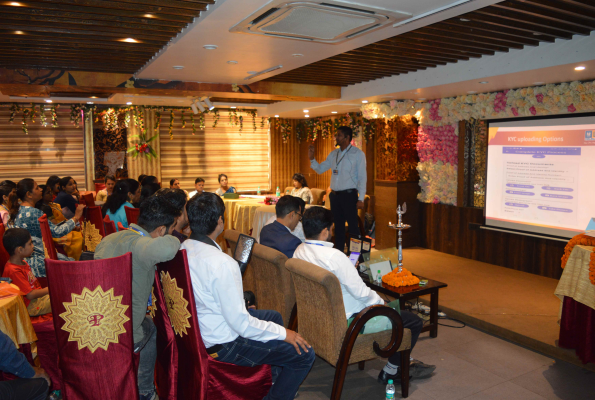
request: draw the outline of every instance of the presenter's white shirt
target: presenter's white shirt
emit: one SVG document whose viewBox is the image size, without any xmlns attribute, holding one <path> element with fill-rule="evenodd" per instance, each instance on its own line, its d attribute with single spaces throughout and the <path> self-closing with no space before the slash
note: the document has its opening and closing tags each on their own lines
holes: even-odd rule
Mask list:
<svg viewBox="0 0 595 400">
<path fill-rule="evenodd" d="M 343 152 L 340 148 L 337 148 L 328 155 L 325 161 L 319 164 L 315 159 L 311 160 L 311 168 L 320 175 L 331 168 L 331 189 L 335 191 L 339 191 L 351 189 L 358 189 L 358 200 L 364 201 L 366 192 L 367 175 L 366 170 L 366 160 L 363 151 L 353 146 L 349 145 Z"/>
<path fill-rule="evenodd" d="M 186 239 L 180 249 L 185 249 L 187 254 L 198 320 L 204 345 L 208 348 L 218 344 L 231 342 L 239 336 L 257 341 L 266 342 L 273 340 L 283 340 L 287 337 L 285 328 L 274 323 L 260 320 L 249 315 L 246 309 L 243 294 L 242 277 L 237 261 L 221 251 L 218 245 L 214 246 L 190 239 Z"/>
<path fill-rule="evenodd" d="M 346 255 L 342 252 L 334 248 L 332 242 L 312 240 L 306 240 L 306 242 L 297 247 L 293 257 L 306 261 L 321 267 L 333 273 L 338 279 L 341 285 L 346 317 L 347 319 L 369 306 L 378 304 L 382 305 L 384 302 L 377 293 L 365 285 L 354 266 Z"/>
</svg>

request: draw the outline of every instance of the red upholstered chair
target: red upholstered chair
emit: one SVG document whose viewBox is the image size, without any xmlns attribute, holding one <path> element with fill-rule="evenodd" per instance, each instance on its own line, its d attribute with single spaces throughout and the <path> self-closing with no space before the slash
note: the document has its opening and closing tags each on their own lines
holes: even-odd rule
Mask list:
<svg viewBox="0 0 595 400">
<path fill-rule="evenodd" d="M 5 249 L 2 242 L 2 238 L 5 232 L 5 228 L 1 220 L 0 221 L 0 275 L 1 277 L 6 263 L 9 259 L 10 257 L 6 250 Z"/>
<path fill-rule="evenodd" d="M 137 223 L 140 212 L 140 209 L 136 208 L 131 208 L 126 206 L 124 207 L 125 211 L 127 220 L 129 225 L 133 223 Z"/>
<path fill-rule="evenodd" d="M 162 295 L 166 300 L 160 303 L 167 305 L 167 312 L 170 313 L 173 306 L 178 315 L 175 319 L 179 325 L 172 328 L 171 322 L 165 320 L 164 325 L 173 331 L 178 351 L 178 380 L 177 395 L 179 399 L 199 399 L 203 400 L 228 399 L 261 399 L 267 394 L 271 384 L 271 370 L 269 365 L 250 367 L 245 367 L 217 361 L 208 355 L 200 333 L 186 252 L 182 249 L 170 262 L 157 264 L 157 271 L 159 278 L 155 283 L 165 289 Z M 184 299 L 175 298 L 175 294 L 181 294 Z M 181 290 L 172 289 L 174 284 Z"/>
<path fill-rule="evenodd" d="M 113 221 L 112 222 L 107 214 L 103 220 L 105 229 L 105 236 L 117 232 L 115 224 Z"/>
<path fill-rule="evenodd" d="M 81 199 L 81 203 L 86 205 L 88 207 L 95 206 L 95 203 L 93 193 L 87 192 L 89 193 L 86 193 L 82 194 Z"/>
<path fill-rule="evenodd" d="M 129 228 L 124 227 L 120 221 L 118 221 L 117 226 L 118 227 L 118 231 L 125 230 Z"/>
<path fill-rule="evenodd" d="M 94 225 L 98 229 L 101 236 L 104 237 L 106 236 L 100 207 L 96 206 L 89 206 L 85 208 L 86 214 L 86 220 Z"/>
<path fill-rule="evenodd" d="M 42 239 L 48 255 L 50 259 L 54 260 L 58 260 L 55 244 L 52 238 L 52 235 L 47 218 L 47 215 L 44 214 L 42 217 L 38 218 L 42 235 Z"/>
<path fill-rule="evenodd" d="M 105 189 L 106 186 L 104 182 L 102 181 L 101 183 L 95 182 L 94 184 L 96 193 L 100 191 L 101 190 Z"/>
<path fill-rule="evenodd" d="M 76 269 L 72 263 L 46 259 L 46 268 L 52 305 L 53 321 L 58 345 L 59 365 L 62 376 L 62 388 L 65 399 L 72 400 L 138 399 L 136 363 L 134 348 L 132 326 L 132 254 L 127 252 L 124 256 L 108 259 L 76 262 Z"/>
</svg>

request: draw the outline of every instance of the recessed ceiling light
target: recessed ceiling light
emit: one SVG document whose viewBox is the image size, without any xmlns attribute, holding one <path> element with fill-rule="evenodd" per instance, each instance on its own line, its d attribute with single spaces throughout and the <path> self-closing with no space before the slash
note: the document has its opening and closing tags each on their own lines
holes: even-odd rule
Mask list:
<svg viewBox="0 0 595 400">
<path fill-rule="evenodd" d="M 90 96 L 90 98 L 91 98 L 95 99 L 99 97 L 95 96 Z"/>
<path fill-rule="evenodd" d="M 171 68 L 178 70 L 184 69 L 184 66 L 178 65 L 174 66 Z"/>
<path fill-rule="evenodd" d="M 19 30 L 18 30 L 13 33 L 20 35 L 24 34 L 24 32 Z"/>
<path fill-rule="evenodd" d="M 20 6 L 23 4 L 16 2 L 11 2 L 7 5 L 14 6 Z"/>
<path fill-rule="evenodd" d="M 471 94 L 475 94 L 478 92 L 476 91 L 469 91 L 466 93 Z"/>
<path fill-rule="evenodd" d="M 295 53 L 297 54 L 292 54 L 293 57 L 303 57 L 303 54 Z"/>
<path fill-rule="evenodd" d="M 308 113 L 310 111 L 306 109 L 302 111 L 305 113 Z"/>
<path fill-rule="evenodd" d="M 533 85 L 542 85 L 546 82 L 534 82 Z"/>
<path fill-rule="evenodd" d="M 334 114 L 337 114 L 337 111 L 333 111 L 330 113 Z"/>
<path fill-rule="evenodd" d="M 304 116 L 307 118 L 309 118 L 309 115 L 307 114 Z"/>
<path fill-rule="evenodd" d="M 54 102 L 53 101 L 49 99 L 46 99 L 45 102 L 50 103 Z"/>
<path fill-rule="evenodd" d="M 227 60 L 227 64 L 229 64 L 233 65 L 238 64 L 238 61 L 232 60 L 228 61 Z"/>
<path fill-rule="evenodd" d="M 125 104 L 129 105 L 132 105 L 132 102 L 128 102 Z"/>
<path fill-rule="evenodd" d="M 156 17 L 152 14 L 144 14 L 144 17 L 149 18 L 154 18 Z"/>
<path fill-rule="evenodd" d="M 94 104 L 94 102 L 87 102 L 87 104 Z"/>
<path fill-rule="evenodd" d="M 276 118 L 277 118 L 280 116 L 278 115 L 273 116 Z"/>
<path fill-rule="evenodd" d="M 363 100 L 362 103 L 367 104 L 368 102 L 368 100 Z"/>
<path fill-rule="evenodd" d="M 121 42 L 132 43 L 140 43 L 139 41 L 133 38 L 126 38 L 124 39 L 120 39 Z"/>
<path fill-rule="evenodd" d="M 584 66 L 578 66 L 574 68 L 576 71 L 580 71 L 585 70 L 586 67 Z"/>
<path fill-rule="evenodd" d="M 468 22 L 471 20 L 464 18 L 460 18 L 460 21 L 464 22 Z"/>
<path fill-rule="evenodd" d="M 234 106 L 230 106 L 231 109 L 235 109 L 238 107 Z"/>
<path fill-rule="evenodd" d="M 218 46 L 214 45 L 204 45 L 203 48 L 207 50 L 214 50 L 218 48 Z"/>
<path fill-rule="evenodd" d="M 482 84 L 486 84 L 490 82 L 486 81 L 481 81 L 478 83 Z"/>
</svg>

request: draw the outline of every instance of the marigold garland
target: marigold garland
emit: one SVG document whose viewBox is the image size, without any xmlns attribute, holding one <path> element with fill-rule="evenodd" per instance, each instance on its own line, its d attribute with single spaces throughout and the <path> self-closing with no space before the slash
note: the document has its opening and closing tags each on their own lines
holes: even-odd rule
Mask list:
<svg viewBox="0 0 595 400">
<path fill-rule="evenodd" d="M 569 258 L 573 250 L 576 245 L 595 246 L 595 238 L 584 234 L 579 234 L 570 239 L 566 246 L 565 245 L 564 253 L 561 259 L 561 268 L 564 269 Z M 592 252 L 590 256 L 589 269 L 589 278 L 591 283 L 595 285 L 595 252 Z"/>
<path fill-rule="evenodd" d="M 382 277 L 382 281 L 387 284 L 394 287 L 409 286 L 419 284 L 420 280 L 416 277 L 412 275 L 412 273 L 405 268 L 402 268 L 402 272 L 398 272 L 398 269 L 395 269 L 391 272 L 387 274 Z"/>
</svg>

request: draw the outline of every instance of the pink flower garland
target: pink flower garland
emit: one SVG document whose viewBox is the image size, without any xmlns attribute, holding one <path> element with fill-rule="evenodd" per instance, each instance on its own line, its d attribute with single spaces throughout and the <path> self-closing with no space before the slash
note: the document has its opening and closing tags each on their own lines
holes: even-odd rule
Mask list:
<svg viewBox="0 0 595 400">
<path fill-rule="evenodd" d="M 497 112 L 505 111 L 506 110 L 507 102 L 507 96 L 506 96 L 509 90 L 505 90 L 505 91 L 497 93 L 494 100 L 494 111 Z"/>
<path fill-rule="evenodd" d="M 429 118 L 434 121 L 438 121 L 442 120 L 442 118 L 439 114 L 439 106 L 441 102 L 441 99 L 436 99 L 434 100 L 430 100 L 429 103 L 430 103 Z"/>
<path fill-rule="evenodd" d="M 417 149 L 420 162 L 435 162 L 442 161 L 444 164 L 449 163 L 454 166 L 458 164 L 458 138 L 455 134 L 456 129 L 454 125 L 435 126 L 425 125 L 418 128 L 418 138 Z"/>
</svg>

